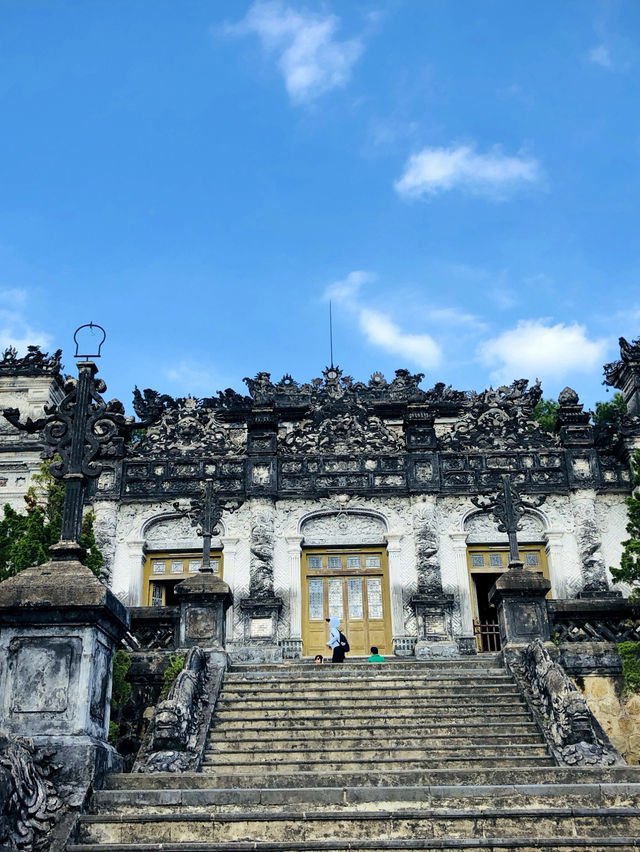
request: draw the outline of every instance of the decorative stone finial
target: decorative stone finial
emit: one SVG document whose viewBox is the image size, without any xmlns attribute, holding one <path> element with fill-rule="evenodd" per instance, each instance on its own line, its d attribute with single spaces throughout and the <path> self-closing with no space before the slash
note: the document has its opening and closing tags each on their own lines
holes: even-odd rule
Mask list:
<svg viewBox="0 0 640 852">
<path fill-rule="evenodd" d="M 558 403 L 562 406 L 573 405 L 577 405 L 579 402 L 579 397 L 576 391 L 569 387 L 565 387 L 560 393 L 558 397 Z"/>
</svg>

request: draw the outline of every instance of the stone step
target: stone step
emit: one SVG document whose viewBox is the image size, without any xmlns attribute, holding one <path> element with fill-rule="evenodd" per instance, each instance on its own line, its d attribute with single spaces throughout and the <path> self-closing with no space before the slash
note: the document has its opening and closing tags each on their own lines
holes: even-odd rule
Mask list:
<svg viewBox="0 0 640 852">
<path fill-rule="evenodd" d="M 554 852 L 628 852 L 640 848 L 635 836 L 591 839 L 587 837 L 565 837 L 539 838 L 535 836 L 528 838 L 513 838 L 507 837 L 446 840 L 388 840 L 378 841 L 350 839 L 346 841 L 266 842 L 245 841 L 216 843 L 208 842 L 195 842 L 127 843 L 71 844 L 67 846 L 67 852 L 147 852 L 242 852 L 357 852 L 361 850 L 368 852 L 386 852 L 390 850 L 401 850 L 405 852 L 447 852 L 457 850 L 482 850 L 486 852 L 539 852 L 544 849 Z"/>
<path fill-rule="evenodd" d="M 358 710 L 364 707 L 391 707 L 395 710 L 410 710 L 418 707 L 455 710 L 460 714 L 461 708 L 478 708 L 483 710 L 489 707 L 527 706 L 519 692 L 503 690 L 496 694 L 477 691 L 468 695 L 457 693 L 442 696 L 432 695 L 425 697 L 407 695 L 392 699 L 388 696 L 380 698 L 368 695 L 355 695 L 348 693 L 340 699 L 307 697 L 303 695 L 292 696 L 280 695 L 275 698 L 227 698 L 223 691 L 216 705 L 216 709 L 244 708 L 248 710 L 258 710 L 262 707 L 269 708 L 275 707 L 302 708 L 318 707 L 343 708 Z"/>
<path fill-rule="evenodd" d="M 420 761 L 425 760 L 431 764 L 437 761 L 445 761 L 463 759 L 468 762 L 472 762 L 479 758 L 493 758 L 498 759 L 515 757 L 525 759 L 550 756 L 546 746 L 539 743 L 525 744 L 521 743 L 501 745 L 486 744 L 470 745 L 461 750 L 447 744 L 439 746 L 427 743 L 398 748 L 391 747 L 385 748 L 376 743 L 369 747 L 356 747 L 332 744 L 319 749 L 302 749 L 296 748 L 278 749 L 222 751 L 210 748 L 205 751 L 203 765 L 224 761 L 225 767 L 243 764 L 252 764 L 256 767 L 270 765 L 276 760 L 278 764 L 309 763 L 341 762 L 346 759 L 351 763 L 362 761 Z"/>
<path fill-rule="evenodd" d="M 186 788 L 136 789 L 133 795 L 131 788 L 95 790 L 92 803 L 97 813 L 140 813 L 141 809 L 153 813 L 174 809 L 181 812 L 205 807 L 209 813 L 223 811 L 242 812 L 247 809 L 285 810 L 297 807 L 309 812 L 332 808 L 371 810 L 383 806 L 387 809 L 407 807 L 420 808 L 448 807 L 481 809 L 503 807 L 546 807 L 555 803 L 596 807 L 640 807 L 640 783 L 607 783 L 566 784 L 484 785 L 426 787 L 407 786 L 391 787 L 333 787 L 248 789 Z"/>
<path fill-rule="evenodd" d="M 279 755 L 268 760 L 261 760 L 249 754 L 243 756 L 237 762 L 220 764 L 217 760 L 204 759 L 202 763 L 202 773 L 230 775 L 252 773 L 256 776 L 261 769 L 274 774 L 281 775 L 300 773 L 316 773 L 319 778 L 319 783 L 326 779 L 327 774 L 375 771 L 409 771 L 432 770 L 444 767 L 472 768 L 477 767 L 488 768 L 496 765 L 495 755 L 487 756 L 468 754 L 453 751 L 429 757 L 398 758 L 393 756 L 350 759 L 346 756 L 326 760 L 299 755 L 293 756 L 286 760 Z M 536 766 L 553 766 L 555 761 L 547 754 L 517 753 L 510 756 L 501 756 L 500 761 L 501 767 Z"/>
<path fill-rule="evenodd" d="M 343 736 L 343 731 L 338 731 L 338 736 L 323 730 L 318 737 L 318 731 L 298 732 L 299 736 L 273 737 L 273 732 L 258 738 L 230 736 L 222 733 L 208 738 L 207 749 L 212 753 L 223 754 L 241 751 L 250 751 L 256 754 L 294 750 L 303 751 L 314 751 L 331 743 L 331 748 L 356 750 L 374 745 L 376 749 L 408 749 L 419 748 L 425 751 L 446 747 L 450 749 L 464 749 L 476 746 L 498 748 L 513 744 L 540 744 L 544 742 L 542 735 L 536 732 L 513 735 L 498 735 L 491 733 L 480 736 L 458 736 L 447 734 L 437 737 L 425 735 L 421 737 L 373 736 L 368 732 L 362 736 Z M 304 739 L 300 738 L 300 734 L 304 734 Z"/>
<path fill-rule="evenodd" d="M 305 706 L 261 708 L 246 708 L 236 705 L 230 707 L 224 706 L 216 707 L 213 725 L 225 724 L 232 719 L 245 721 L 289 719 L 301 720 L 320 719 L 330 720 L 337 728 L 344 722 L 351 722 L 356 718 L 364 728 L 384 720 L 410 720 L 415 724 L 423 720 L 427 723 L 439 720 L 460 718 L 460 709 L 452 705 L 429 707 L 406 707 L 402 713 L 394 707 L 392 712 L 385 706 L 377 708 L 369 705 L 359 708 L 340 705 L 334 708 L 330 706 Z M 465 708 L 469 715 L 482 715 L 482 719 L 488 724 L 499 721 L 530 721 L 530 716 L 522 704 L 500 706 L 493 704 L 486 708 L 473 706 Z"/>
<path fill-rule="evenodd" d="M 364 726 L 362 717 L 341 719 L 314 717 L 312 727 L 306 719 L 304 723 L 293 717 L 248 720 L 240 714 L 235 717 L 227 715 L 221 725 L 212 727 L 209 735 L 212 740 L 231 738 L 236 739 L 245 735 L 250 738 L 261 739 L 265 737 L 274 739 L 285 738 L 299 733 L 308 736 L 315 732 L 327 737 L 329 731 L 333 737 L 349 736 L 365 730 L 373 736 L 395 736 L 418 737 L 450 735 L 455 736 L 478 736 L 489 735 L 494 732 L 506 736 L 539 731 L 529 715 L 523 712 L 508 716 L 506 721 L 487 722 L 485 718 L 475 720 L 451 718 L 444 722 L 423 717 L 377 717 Z"/>
<path fill-rule="evenodd" d="M 285 677 L 251 677 L 247 675 L 225 674 L 224 681 L 225 688 L 251 689 L 257 687 L 275 689 L 287 689 L 295 687 L 306 689 L 313 683 L 313 688 L 324 689 L 332 685 L 339 686 L 357 686 L 361 684 L 376 684 L 402 687 L 408 684 L 437 684 L 464 683 L 513 683 L 512 677 L 503 670 L 495 670 L 483 672 L 454 673 L 440 672 L 411 674 L 403 673 L 389 675 L 379 669 L 373 674 L 364 674 L 348 676 L 329 676 L 289 675 Z"/>
<path fill-rule="evenodd" d="M 78 841 L 83 842 L 116 843 L 149 842 L 222 842 L 245 841 L 258 842 L 369 839 L 381 840 L 498 837 L 550 838 L 573 835 L 601 838 L 614 836 L 640 836 L 640 810 L 636 808 L 548 807 L 542 808 L 496 808 L 479 812 L 474 809 L 402 809 L 390 811 L 383 809 L 370 812 L 329 809 L 322 812 L 302 813 L 298 810 L 278 813 L 260 811 L 211 815 L 206 811 L 193 811 L 188 814 L 102 814 L 81 816 L 78 825 Z"/>
<path fill-rule="evenodd" d="M 227 778 L 222 774 L 186 773 L 153 773 L 109 774 L 105 779 L 105 789 L 136 790 L 186 790 L 231 788 L 236 786 L 240 789 L 253 788 L 257 789 L 278 788 L 293 792 L 291 788 L 371 788 L 422 787 L 427 795 L 444 787 L 461 787 L 531 785 L 635 784 L 640 784 L 640 766 L 587 767 L 579 768 L 559 767 L 519 766 L 515 769 L 495 765 L 489 768 L 448 767 L 431 770 L 392 771 L 376 772 L 370 769 L 320 777 L 315 773 L 294 772 L 287 776 L 263 775 L 254 778 L 249 774 L 243 777 L 236 774 Z"/>
<path fill-rule="evenodd" d="M 327 686 L 322 689 L 313 687 L 290 689 L 268 689 L 262 686 L 244 690 L 224 688 L 222 695 L 225 701 L 250 701 L 255 700 L 266 701 L 299 700 L 362 700 L 374 698 L 397 701 L 404 699 L 412 699 L 449 698 L 453 700 L 461 697 L 490 696 L 499 696 L 504 695 L 515 696 L 519 694 L 511 683 L 497 685 L 485 684 L 470 686 L 454 682 L 450 686 L 434 687 L 423 685 L 403 688 L 379 686 L 375 684 L 352 686 Z"/>
<path fill-rule="evenodd" d="M 315 665 L 312 659 L 294 660 L 283 663 L 232 663 L 228 670 L 231 674 L 248 673 L 252 674 L 301 672 L 320 675 L 330 670 L 335 671 L 353 672 L 369 670 L 375 665 L 367 662 L 365 658 L 355 658 L 351 656 L 342 664 L 331 664 Z M 453 671 L 490 668 L 503 670 L 501 652 L 441 659 L 423 660 L 388 657 L 385 662 L 378 665 L 399 671 L 440 670 L 444 669 Z"/>
</svg>

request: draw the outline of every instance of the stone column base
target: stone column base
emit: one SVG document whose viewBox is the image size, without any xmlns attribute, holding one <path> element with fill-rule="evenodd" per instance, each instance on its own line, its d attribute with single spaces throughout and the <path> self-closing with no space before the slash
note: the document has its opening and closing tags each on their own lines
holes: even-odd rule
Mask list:
<svg viewBox="0 0 640 852">
<path fill-rule="evenodd" d="M 444 637 L 441 639 L 422 639 L 417 642 L 414 651 L 416 659 L 426 660 L 431 659 L 441 659 L 456 658 L 460 655 L 458 644 L 454 641 Z"/>
</svg>

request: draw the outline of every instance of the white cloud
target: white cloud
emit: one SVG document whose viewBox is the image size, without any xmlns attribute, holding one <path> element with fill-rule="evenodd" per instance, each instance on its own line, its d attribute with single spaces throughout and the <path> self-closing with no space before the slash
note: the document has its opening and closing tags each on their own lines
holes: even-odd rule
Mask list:
<svg viewBox="0 0 640 852">
<path fill-rule="evenodd" d="M 462 327 L 466 327 L 474 330 L 481 330 L 486 328 L 486 323 L 473 314 L 467 313 L 455 308 L 436 308 L 430 310 L 428 314 L 431 321 L 440 325 L 452 326 L 458 330 Z"/>
<path fill-rule="evenodd" d="M 348 274 L 346 278 L 335 282 L 325 290 L 325 298 L 341 303 L 346 306 L 352 308 L 356 308 L 355 301 L 357 296 L 363 284 L 371 282 L 375 280 L 375 276 L 371 273 L 361 270 L 357 270 Z"/>
<path fill-rule="evenodd" d="M 538 183 L 542 176 L 540 165 L 535 159 L 521 155 L 509 157 L 496 148 L 485 154 L 477 154 L 471 146 L 463 145 L 453 148 L 426 148 L 409 158 L 402 176 L 394 184 L 396 191 L 405 198 L 418 198 L 426 195 L 431 196 L 443 191 L 460 188 L 479 194 L 500 199 L 522 185 Z"/>
<path fill-rule="evenodd" d="M 441 360 L 441 351 L 439 346 L 429 334 L 416 334 L 405 332 L 380 312 L 367 308 L 359 308 L 359 326 L 371 344 L 377 345 L 389 352 L 406 358 L 424 369 L 429 369 L 438 365 Z"/>
<path fill-rule="evenodd" d="M 577 372 L 588 373 L 601 367 L 606 351 L 606 340 L 589 340 L 584 326 L 576 323 L 565 325 L 561 323 L 553 325 L 542 319 L 520 321 L 515 328 L 503 332 L 493 339 L 480 344 L 477 353 L 480 361 L 487 366 L 495 368 L 491 379 L 507 383 L 516 378 L 531 378 L 535 377 L 555 379 Z"/>
<path fill-rule="evenodd" d="M 307 103 L 332 89 L 345 85 L 349 78 L 353 66 L 363 51 L 363 43 L 357 38 L 340 41 L 334 37 L 340 22 L 336 15 L 316 15 L 309 12 L 298 11 L 278 0 L 257 0 L 250 7 L 245 17 L 239 24 L 227 28 L 227 32 L 238 34 L 252 33 L 258 36 L 264 49 L 277 57 L 277 64 L 284 78 L 287 92 L 294 103 Z"/>
<path fill-rule="evenodd" d="M 25 356 L 28 345 L 38 345 L 45 351 L 50 348 L 52 341 L 50 334 L 33 328 L 20 310 L 0 309 L 0 351 L 4 351 L 7 347 L 11 346 L 17 349 L 19 356 Z M 20 308 L 27 303 L 27 291 L 16 289 L 0 289 L 0 303 L 4 303 L 16 308 Z"/>
<path fill-rule="evenodd" d="M 192 362 L 183 359 L 174 366 L 166 371 L 166 376 L 168 380 L 172 382 L 182 390 L 187 389 L 183 392 L 204 392 L 212 394 L 215 392 L 215 379 L 211 371 L 203 370 L 201 365 L 196 365 Z"/>
<path fill-rule="evenodd" d="M 604 44 L 600 44 L 589 51 L 588 56 L 589 61 L 599 65 L 604 68 L 611 70 L 613 68 L 613 64 L 609 48 Z"/>
<path fill-rule="evenodd" d="M 0 289 L 0 302 L 16 307 L 20 307 L 26 304 L 27 298 L 27 294 L 26 290 L 17 288 L 9 288 L 5 289 Z"/>
<path fill-rule="evenodd" d="M 360 270 L 350 273 L 346 278 L 333 283 L 325 291 L 325 297 L 333 300 L 342 305 L 355 315 L 360 329 L 369 343 L 380 347 L 390 353 L 405 358 L 423 369 L 431 369 L 440 363 L 442 355 L 440 346 L 429 334 L 407 332 L 390 319 L 388 315 L 363 304 L 359 294 L 363 285 L 376 279 L 372 273 Z"/>
</svg>

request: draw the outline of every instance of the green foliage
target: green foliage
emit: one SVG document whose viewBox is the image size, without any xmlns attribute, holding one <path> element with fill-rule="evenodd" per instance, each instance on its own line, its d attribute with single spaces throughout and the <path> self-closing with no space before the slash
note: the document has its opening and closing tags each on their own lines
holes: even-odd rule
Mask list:
<svg viewBox="0 0 640 852">
<path fill-rule="evenodd" d="M 615 581 L 621 581 L 631 584 L 640 582 L 640 492 L 636 486 L 640 486 L 640 451 L 636 451 L 632 459 L 632 467 L 634 474 L 633 481 L 635 488 L 631 496 L 626 498 L 626 502 L 628 510 L 628 522 L 625 530 L 631 537 L 623 542 L 623 549 L 619 568 L 610 567 L 611 573 Z M 640 588 L 635 588 L 629 598 L 634 601 L 640 601 Z"/>
<path fill-rule="evenodd" d="M 48 462 L 43 462 L 39 472 L 33 478 L 35 487 L 29 488 L 25 496 L 26 510 L 24 514 L 17 512 L 7 504 L 3 507 L 3 517 L 0 521 L 0 582 L 24 569 L 47 562 L 49 547 L 60 540 L 64 494 L 64 484 L 51 475 Z M 96 543 L 93 527 L 94 517 L 89 511 L 83 519 L 80 543 L 86 550 L 85 563 L 99 579 L 104 559 Z"/>
<path fill-rule="evenodd" d="M 45 503 L 42 509 L 51 527 L 51 535 L 52 543 L 59 541 L 61 531 L 64 496 L 64 485 L 62 481 L 53 477 L 50 471 L 50 466 L 52 462 L 61 460 L 57 453 L 52 460 L 41 464 L 39 472 L 31 478 L 39 491 L 44 494 Z M 34 488 L 30 488 L 28 492 L 35 501 L 36 496 Z"/>
<path fill-rule="evenodd" d="M 131 684 L 126 680 L 126 676 L 131 664 L 131 659 L 125 651 L 121 649 L 116 651 L 113 661 L 113 667 L 112 690 L 110 706 L 112 715 L 117 715 L 130 698 L 132 689 Z M 112 745 L 116 746 L 120 731 L 119 725 L 114 721 L 109 722 L 108 740 Z"/>
<path fill-rule="evenodd" d="M 554 431 L 558 406 L 556 401 L 549 399 L 542 399 L 533 407 L 531 418 L 539 424 L 540 428 L 544 431 L 552 433 Z"/>
<path fill-rule="evenodd" d="M 142 427 L 131 430 L 127 438 L 127 444 L 132 445 L 136 444 L 138 442 L 146 435 L 147 431 L 146 427 Z"/>
<path fill-rule="evenodd" d="M 126 676 L 131 664 L 131 659 L 125 651 L 121 649 L 116 651 L 113 662 L 113 677 L 111 703 L 111 708 L 114 712 L 124 706 L 130 697 L 132 688 L 130 683 L 126 680 Z"/>
<path fill-rule="evenodd" d="M 185 659 L 185 655 L 174 654 L 170 656 L 168 667 L 163 674 L 163 686 L 159 695 L 159 701 L 165 700 L 174 681 L 182 669 Z"/>
<path fill-rule="evenodd" d="M 622 662 L 622 669 L 626 690 L 632 692 L 640 692 L 640 642 L 627 641 L 617 644 L 617 650 Z"/>
<path fill-rule="evenodd" d="M 102 553 L 97 546 L 94 531 L 94 524 L 95 516 L 91 511 L 84 515 L 82 522 L 80 541 L 80 545 L 84 548 L 85 552 L 84 564 L 91 569 L 94 574 L 99 578 L 101 577 L 101 570 L 104 560 Z"/>
<path fill-rule="evenodd" d="M 598 425 L 602 425 L 614 422 L 626 413 L 627 407 L 622 394 L 619 392 L 615 392 L 611 400 L 600 402 L 596 402 L 595 411 L 593 418 L 593 422 Z"/>
</svg>

